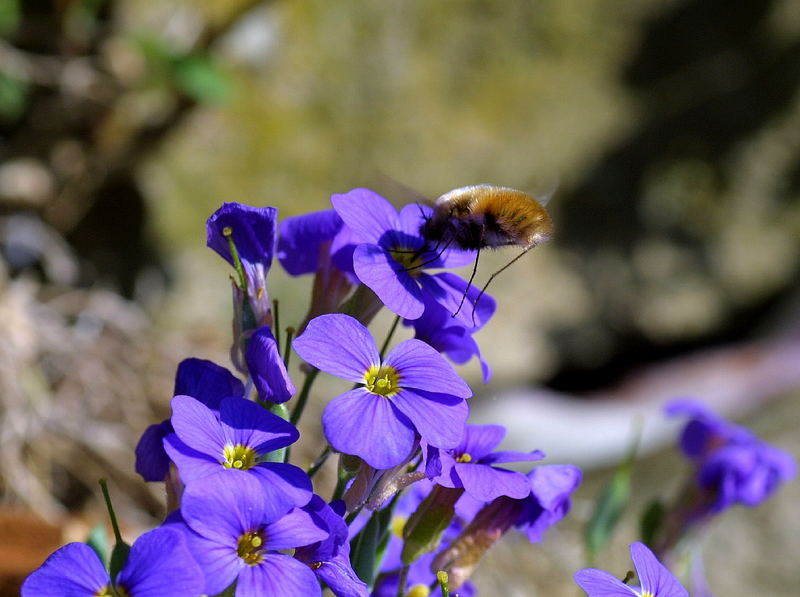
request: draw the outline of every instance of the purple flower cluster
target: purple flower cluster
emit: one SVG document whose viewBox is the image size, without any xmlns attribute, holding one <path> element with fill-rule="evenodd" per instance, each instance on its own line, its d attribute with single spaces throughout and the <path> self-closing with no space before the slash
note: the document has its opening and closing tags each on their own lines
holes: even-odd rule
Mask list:
<svg viewBox="0 0 800 597">
<path fill-rule="evenodd" d="M 517 530 L 535 544 L 568 513 L 582 472 L 572 465 L 537 465 L 525 473 L 504 466 L 539 461 L 544 453 L 498 450 L 506 431 L 498 425 L 467 425 L 472 390 L 452 366 L 478 358 L 485 383 L 491 376 L 474 336 L 495 313 L 496 301 L 451 272 L 429 272 L 470 263 L 476 254 L 428 244 L 421 232 L 431 213 L 427 206 L 410 205 L 397 212 L 385 199 L 364 188 L 332 196 L 332 210 L 277 221 L 277 210 L 226 203 L 207 221 L 208 245 L 235 268 L 232 361 L 237 374 L 209 361 L 188 358 L 178 366 L 169 419 L 147 428 L 136 447 L 136 469 L 147 482 L 166 482 L 169 514 L 160 527 L 141 536 L 123 559 L 107 569 L 91 547 L 73 543 L 58 550 L 24 582 L 22 597 L 66 595 L 81 597 L 134 597 L 219 595 L 293 597 L 321 596 L 327 588 L 337 597 L 441 595 L 445 581 L 452 597 L 476 596 L 470 577 L 481 556 L 508 531 Z M 672 412 L 693 416 L 682 437 L 683 450 L 696 463 L 698 484 L 713 498 L 711 510 L 720 511 L 732 503 L 758 504 L 795 473 L 789 456 L 696 406 L 674 405 Z M 289 275 L 315 274 L 308 317 L 286 333 L 300 332 L 291 345 L 304 362 L 302 383 L 295 386 L 277 338 L 281 333 L 267 290 L 267 276 L 275 253 Z M 633 544 L 631 551 L 642 589 L 631 588 L 599 569 L 579 571 L 575 580 L 592 597 L 614 596 L 685 597 L 686 592 L 643 544 Z M 320 371 L 356 384 L 325 403 L 320 420 L 325 441 L 320 456 L 305 470 L 289 462 L 291 449 L 301 438 L 297 425 Z M 338 483 L 329 501 L 315 493 L 313 477 L 331 455 L 339 453 Z M 383 305 L 397 316 L 380 350 L 367 325 Z M 399 321 L 413 329 L 413 338 L 390 344 Z M 126 554 L 126 546 L 119 541 L 114 554 Z"/>
<path fill-rule="evenodd" d="M 720 418 L 700 402 L 684 400 L 671 403 L 667 408 L 667 413 L 673 416 L 688 416 L 689 420 L 681 433 L 680 442 L 681 449 L 694 465 L 696 483 L 704 495 L 703 501 L 708 513 L 717 514 L 733 505 L 757 506 L 771 496 L 779 486 L 793 478 L 796 473 L 796 466 L 793 458 L 785 452 L 765 442 L 746 429 Z"/>
</svg>

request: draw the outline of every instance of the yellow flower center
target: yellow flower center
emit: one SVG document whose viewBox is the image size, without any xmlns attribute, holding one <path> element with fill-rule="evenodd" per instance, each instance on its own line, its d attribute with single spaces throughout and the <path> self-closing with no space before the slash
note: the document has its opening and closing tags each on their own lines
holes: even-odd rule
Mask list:
<svg viewBox="0 0 800 597">
<path fill-rule="evenodd" d="M 430 594 L 430 590 L 428 586 L 422 584 L 418 584 L 411 587 L 407 593 L 407 597 L 428 597 Z"/>
<path fill-rule="evenodd" d="M 407 521 L 407 517 L 399 516 L 393 516 L 391 523 L 391 529 L 393 534 L 398 538 L 402 538 L 405 525 Z"/>
<path fill-rule="evenodd" d="M 462 453 L 456 460 L 456 462 L 461 463 L 469 463 L 473 460 L 472 459 L 471 455 L 468 453 Z"/>
<path fill-rule="evenodd" d="M 393 248 L 389 252 L 393 259 L 405 270 L 413 277 L 417 276 L 422 272 L 422 267 L 425 263 L 423 256 L 423 251 L 402 246 Z"/>
<path fill-rule="evenodd" d="M 400 377 L 396 369 L 390 366 L 379 366 L 372 365 L 364 375 L 364 382 L 367 390 L 372 393 L 386 397 L 390 397 L 396 394 L 399 390 Z"/>
<path fill-rule="evenodd" d="M 243 445 L 239 444 L 235 446 L 229 445 L 224 446 L 224 460 L 221 464 L 226 468 L 232 468 L 240 470 L 247 470 L 255 466 L 257 463 L 256 459 L 257 455 L 253 449 Z"/>
<path fill-rule="evenodd" d="M 265 553 L 263 546 L 265 539 L 263 531 L 259 530 L 257 531 L 249 531 L 240 536 L 237 548 L 237 555 L 248 565 L 253 566 L 258 564 L 263 561 Z"/>
</svg>

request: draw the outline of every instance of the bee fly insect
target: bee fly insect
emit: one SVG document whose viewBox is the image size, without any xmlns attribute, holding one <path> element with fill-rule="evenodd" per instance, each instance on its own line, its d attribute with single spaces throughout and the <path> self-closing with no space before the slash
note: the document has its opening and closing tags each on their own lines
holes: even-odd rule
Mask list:
<svg viewBox="0 0 800 597">
<path fill-rule="evenodd" d="M 505 187 L 482 184 L 454 189 L 441 196 L 434 202 L 433 212 L 420 227 L 421 235 L 429 242 L 442 243 L 462 249 L 478 251 L 469 284 L 473 281 L 477 268 L 478 258 L 482 249 L 516 246 L 524 248 L 521 253 L 497 271 L 492 274 L 473 304 L 473 323 L 477 304 L 493 279 L 536 245 L 548 241 L 553 233 L 553 222 L 540 201 L 521 191 Z M 466 291 L 458 308 L 453 317 L 458 314 L 466 298 Z"/>
</svg>

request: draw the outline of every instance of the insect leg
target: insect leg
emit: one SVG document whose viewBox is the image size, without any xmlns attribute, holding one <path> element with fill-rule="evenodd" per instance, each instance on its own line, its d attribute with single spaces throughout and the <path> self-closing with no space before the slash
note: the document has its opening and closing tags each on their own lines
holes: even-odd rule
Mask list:
<svg viewBox="0 0 800 597">
<path fill-rule="evenodd" d="M 505 270 L 517 261 L 536 245 L 534 244 L 524 248 L 522 252 L 498 270 L 491 275 L 474 302 L 472 312 L 472 320 L 474 326 L 475 324 L 475 310 L 481 298 L 494 278 Z"/>
<path fill-rule="evenodd" d="M 477 270 L 479 257 L 480 255 L 480 250 L 478 250 L 476 256 L 473 268 L 468 282 L 467 287 L 464 293 L 457 309 L 450 317 L 456 317 L 462 308 L 468 293 L 471 285 L 475 277 Z M 473 324 L 474 322 L 474 308 L 473 310 Z"/>
<path fill-rule="evenodd" d="M 442 255 L 448 248 L 452 242 L 451 238 L 439 252 L 432 258 L 422 263 L 415 265 L 411 267 L 405 268 L 401 271 L 412 271 L 423 267 L 438 260 Z M 425 251 L 425 247 L 424 249 L 417 250 L 414 258 L 418 257 Z M 430 251 L 437 251 L 440 242 L 437 241 L 437 245 Z"/>
</svg>

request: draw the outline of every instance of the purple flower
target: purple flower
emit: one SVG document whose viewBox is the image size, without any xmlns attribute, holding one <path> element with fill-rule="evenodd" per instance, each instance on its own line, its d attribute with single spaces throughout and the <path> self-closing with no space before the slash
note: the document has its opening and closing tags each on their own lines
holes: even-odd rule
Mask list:
<svg viewBox="0 0 800 597">
<path fill-rule="evenodd" d="M 581 570 L 574 575 L 575 582 L 586 592 L 588 597 L 689 597 L 689 593 L 680 584 L 667 568 L 662 565 L 648 547 L 639 541 L 630 545 L 631 558 L 635 566 L 641 587 L 631 587 L 625 584 L 608 572 L 593 568 Z"/>
<path fill-rule="evenodd" d="M 367 597 L 369 592 L 366 584 L 358 578 L 350 563 L 350 546 L 348 540 L 348 527 L 341 515 L 316 494 L 304 509 L 316 516 L 317 520 L 321 521 L 330 536 L 322 541 L 296 549 L 295 557 L 309 566 L 321 581 L 329 587 L 336 597 Z"/>
<path fill-rule="evenodd" d="M 382 197 L 367 189 L 355 189 L 343 194 L 335 194 L 331 198 L 334 209 L 360 242 L 353 253 L 353 268 L 359 279 L 374 292 L 390 310 L 407 319 L 416 319 L 424 313 L 424 296 L 432 298 L 451 313 L 457 313 L 462 325 L 473 326 L 472 304 L 468 297 L 463 310 L 459 308 L 468 283 L 452 273 L 426 274 L 423 269 L 457 267 L 474 261 L 474 253 L 450 250 L 445 247 L 431 249 L 418 231 L 430 212 L 429 208 L 418 205 L 407 205 L 399 213 Z M 475 311 L 475 317 L 478 327 L 485 322 L 479 318 L 482 312 Z"/>
<path fill-rule="evenodd" d="M 243 383 L 225 368 L 208 360 L 189 358 L 182 361 L 177 368 L 173 396 L 178 395 L 192 396 L 213 410 L 217 410 L 222 399 L 229 397 L 245 397 L 245 391 Z"/>
<path fill-rule="evenodd" d="M 746 429 L 733 424 L 717 416 L 701 403 L 693 401 L 676 401 L 667 406 L 667 413 L 673 415 L 687 415 L 691 417 L 683 430 L 680 441 L 683 451 L 697 467 L 696 480 L 702 492 L 702 508 L 710 513 L 718 513 L 737 503 L 749 506 L 756 506 L 770 497 L 780 485 L 794 477 L 796 470 L 794 459 L 788 454 L 761 440 Z"/>
<path fill-rule="evenodd" d="M 571 465 L 546 465 L 534 468 L 528 475 L 530 486 L 529 495 L 521 499 L 515 499 L 503 496 L 497 498 L 479 510 L 473 519 L 447 549 L 437 554 L 433 564 L 434 569 L 448 571 L 452 588 L 458 588 L 468 579 L 483 554 L 513 526 L 526 533 L 531 543 L 540 541 L 546 529 L 562 519 L 570 509 L 570 496 L 581 481 L 580 469 Z"/>
<path fill-rule="evenodd" d="M 186 395 L 194 397 L 213 410 L 218 410 L 220 401 L 226 397 L 243 397 L 245 392 L 242 382 L 226 369 L 210 361 L 194 358 L 182 360 L 177 369 L 173 395 Z M 166 420 L 160 423 L 149 426 L 142 435 L 135 449 L 136 459 L 135 463 L 136 471 L 147 482 L 158 482 L 163 481 L 169 470 L 170 459 L 163 447 L 163 439 L 174 431 L 170 421 Z"/>
<path fill-rule="evenodd" d="M 312 570 L 305 564 L 282 552 L 324 540 L 328 535 L 322 523 L 309 513 L 299 508 L 277 514 L 261 484 L 246 475 L 218 475 L 202 479 L 188 486 L 183 497 L 181 511 L 186 524 L 192 532 L 188 534 L 190 549 L 205 574 L 205 594 L 216 595 L 236 581 L 236 596 L 269 595 L 273 597 L 298 597 L 321 596 L 321 589 Z"/>
<path fill-rule="evenodd" d="M 382 361 L 372 337 L 367 329 L 352 317 L 340 314 L 330 314 L 317 317 L 309 323 L 304 333 L 293 342 L 294 349 L 307 362 L 325 372 L 363 385 L 334 398 L 325 409 L 322 419 L 325 436 L 335 449 L 346 454 L 357 455 L 376 469 L 386 469 L 405 461 L 415 447 L 417 433 L 430 445 L 443 448 L 453 448 L 460 442 L 469 409 L 464 399 L 472 395 L 470 389 L 438 352 L 419 340 L 407 340 L 399 344 Z"/>
<path fill-rule="evenodd" d="M 293 425 L 252 402 L 241 398 L 229 398 L 221 401 L 219 418 L 207 407 L 189 396 L 175 396 L 172 401 L 172 423 L 176 432 L 164 439 L 165 449 L 177 467 L 184 482 L 190 486 L 198 480 L 210 476 L 254 477 L 261 481 L 264 493 L 269 499 L 269 506 L 279 515 L 296 506 L 303 506 L 312 498 L 311 483 L 306 474 L 299 468 L 285 463 L 262 461 L 267 454 L 290 445 L 298 439 L 299 433 Z"/>
<path fill-rule="evenodd" d="M 342 220 L 333 209 L 287 218 L 280 223 L 277 256 L 284 269 L 292 276 L 297 276 L 316 272 L 320 264 L 320 252 L 330 252 L 330 243 L 343 227 Z"/>
<path fill-rule="evenodd" d="M 255 331 L 248 341 L 245 356 L 247 367 L 256 389 L 261 400 L 276 403 L 282 403 L 288 401 L 296 391 L 282 359 L 278 345 L 269 327 L 263 326 Z"/>
<path fill-rule="evenodd" d="M 427 446 L 424 452 L 426 457 L 426 471 L 429 477 L 434 483 L 451 488 L 463 488 L 465 492 L 480 501 L 489 502 L 500 496 L 506 496 L 517 499 L 526 498 L 531 492 L 530 480 L 522 473 L 493 466 L 495 464 L 540 460 L 545 456 L 541 451 L 527 452 L 505 451 L 492 452 L 502 441 L 505 435 L 505 428 L 498 425 L 467 425 L 464 439 L 454 450 L 443 450 Z"/>
<path fill-rule="evenodd" d="M 515 528 L 525 533 L 531 543 L 541 541 L 547 529 L 554 525 L 566 516 L 571 507 L 571 494 L 577 489 L 582 479 L 582 473 L 578 467 L 571 465 L 546 465 L 535 467 L 528 475 L 532 493 L 522 501 L 522 511 L 515 524 Z"/>
<path fill-rule="evenodd" d="M 140 536 L 131 548 L 127 561 L 117 576 L 114 586 L 128 597 L 186 597 L 199 596 L 203 589 L 203 574 L 198 565 L 192 557 L 183 534 L 173 529 L 158 528 Z M 96 597 L 102 595 L 111 595 L 111 580 L 108 573 L 92 548 L 82 543 L 69 543 L 55 552 L 25 580 L 21 592 L 22 597 Z"/>
<path fill-rule="evenodd" d="M 163 482 L 169 471 L 170 460 L 163 446 L 163 439 L 174 431 L 170 420 L 165 420 L 160 423 L 151 425 L 145 430 L 139 440 L 135 449 L 135 471 L 147 482 Z"/>
<path fill-rule="evenodd" d="M 344 227 L 341 219 L 334 210 L 327 210 L 284 219 L 280 226 L 280 235 L 278 243 L 278 258 L 286 271 L 293 276 L 311 273 L 315 273 L 311 304 L 308 314 L 299 329 L 303 330 L 307 322 L 319 315 L 335 312 L 355 284 L 359 283 L 352 269 L 352 257 L 355 245 L 352 241 L 353 234 L 348 228 Z M 376 312 L 382 305 L 375 307 Z"/>
<path fill-rule="evenodd" d="M 255 320 L 253 328 L 271 321 L 269 297 L 267 291 L 266 278 L 272 262 L 277 234 L 277 209 L 273 207 L 258 208 L 236 203 L 225 203 L 207 220 L 207 246 L 216 252 L 233 266 L 235 265 L 228 241 L 229 234 L 232 239 L 242 265 L 246 280 L 248 302 Z"/>
<path fill-rule="evenodd" d="M 414 320 L 405 319 L 403 324 L 413 326 L 416 338 L 430 345 L 438 351 L 444 354 L 457 364 L 465 364 L 474 356 L 479 359 L 483 376 L 483 382 L 487 384 L 491 376 L 491 370 L 488 364 L 482 357 L 477 343 L 471 335 L 481 327 L 467 327 L 462 320 L 452 317 L 451 313 L 430 297 L 426 295 L 422 298 L 426 307 L 421 317 Z M 496 310 L 496 302 L 490 295 L 484 294 L 476 307 L 476 321 L 486 323 Z M 475 287 L 470 285 L 467 291 L 468 299 L 474 304 L 480 291 Z"/>
</svg>

